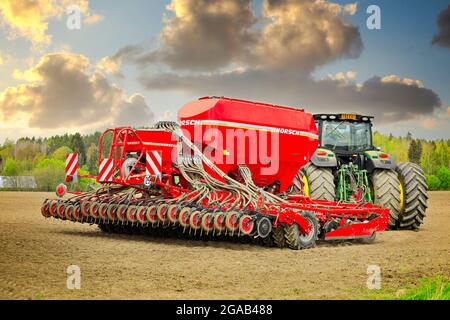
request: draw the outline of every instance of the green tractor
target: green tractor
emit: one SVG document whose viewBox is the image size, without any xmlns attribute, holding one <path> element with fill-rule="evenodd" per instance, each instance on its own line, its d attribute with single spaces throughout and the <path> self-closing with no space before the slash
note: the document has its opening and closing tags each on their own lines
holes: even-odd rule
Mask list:
<svg viewBox="0 0 450 320">
<path fill-rule="evenodd" d="M 359 202 L 368 201 L 387 208 L 390 210 L 388 229 L 392 230 L 399 229 L 418 229 L 422 223 L 426 213 L 427 203 L 427 187 L 423 171 L 417 164 L 406 162 L 397 164 L 393 158 L 372 144 L 372 117 L 353 114 L 315 114 L 314 118 L 319 132 L 319 146 L 309 163 L 302 168 L 294 179 L 293 191 L 303 190 L 304 194 L 314 199 L 321 199 L 351 202 Z"/>
</svg>

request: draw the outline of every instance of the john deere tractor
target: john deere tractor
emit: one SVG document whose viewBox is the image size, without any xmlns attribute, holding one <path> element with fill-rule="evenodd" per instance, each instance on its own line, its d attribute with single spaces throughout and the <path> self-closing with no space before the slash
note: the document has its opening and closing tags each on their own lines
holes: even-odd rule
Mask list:
<svg viewBox="0 0 450 320">
<path fill-rule="evenodd" d="M 367 201 L 389 208 L 390 212 L 389 229 L 418 229 L 422 223 L 426 213 L 427 203 L 427 187 L 422 169 L 416 164 L 407 162 L 398 163 L 389 155 L 373 145 L 372 140 L 372 123 L 373 117 L 354 114 L 315 114 L 314 118 L 319 131 L 319 146 L 309 163 L 300 170 L 294 181 L 293 190 L 302 190 L 308 196 L 314 199 L 321 199 L 356 202 Z"/>
</svg>

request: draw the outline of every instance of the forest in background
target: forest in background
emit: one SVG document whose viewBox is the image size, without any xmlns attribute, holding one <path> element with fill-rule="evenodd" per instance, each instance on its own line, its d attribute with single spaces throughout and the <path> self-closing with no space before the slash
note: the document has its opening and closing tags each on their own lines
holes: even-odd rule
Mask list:
<svg viewBox="0 0 450 320">
<path fill-rule="evenodd" d="M 96 175 L 98 168 L 98 144 L 101 133 L 97 132 L 89 135 L 73 134 L 58 135 L 47 138 L 21 138 L 16 141 L 6 140 L 0 147 L 0 176 L 34 176 L 39 191 L 54 191 L 57 185 L 64 181 L 65 171 L 65 158 L 67 153 L 74 152 L 79 153 L 79 162 L 80 168 L 79 173 Z M 423 169 L 426 175 L 428 185 L 430 190 L 450 190 L 450 140 L 436 140 L 414 139 L 411 133 L 404 137 L 395 137 L 391 135 L 385 135 L 375 132 L 373 138 L 373 144 L 394 157 L 397 162 L 409 161 L 419 164 Z M 90 185 L 95 185 L 94 179 L 80 178 L 77 184 L 71 184 L 68 189 L 84 191 L 90 189 Z M 110 142 L 110 136 L 106 136 L 104 145 L 106 150 Z"/>
</svg>

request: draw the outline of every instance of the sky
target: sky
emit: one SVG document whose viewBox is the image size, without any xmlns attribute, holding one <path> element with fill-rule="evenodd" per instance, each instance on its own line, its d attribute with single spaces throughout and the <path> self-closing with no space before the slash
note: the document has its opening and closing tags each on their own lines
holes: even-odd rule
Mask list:
<svg viewBox="0 0 450 320">
<path fill-rule="evenodd" d="M 375 130 L 404 137 L 409 130 L 416 138 L 437 139 L 450 139 L 450 1 L 391 0 L 387 1 L 265 0 L 139 0 L 117 1 L 68 0 L 0 0 L 0 142 L 25 136 L 47 136 L 69 132 L 88 133 L 108 127 L 124 125 L 147 126 L 159 120 L 176 120 L 176 112 L 185 103 L 203 96 L 225 96 L 303 108 L 310 112 L 355 112 L 375 116 Z M 379 11 L 379 16 L 370 10 L 373 4 Z M 374 22 L 379 22 L 378 28 L 372 28 Z"/>
</svg>

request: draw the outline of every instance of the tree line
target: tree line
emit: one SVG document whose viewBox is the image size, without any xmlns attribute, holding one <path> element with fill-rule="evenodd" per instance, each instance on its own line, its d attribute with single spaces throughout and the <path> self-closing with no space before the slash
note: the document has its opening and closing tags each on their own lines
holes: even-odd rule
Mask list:
<svg viewBox="0 0 450 320">
<path fill-rule="evenodd" d="M 96 175 L 98 168 L 98 143 L 101 133 L 97 132 L 87 135 L 82 135 L 79 133 L 71 134 L 57 135 L 47 138 L 31 138 L 27 137 L 18 139 L 17 141 L 7 140 L 0 147 L 0 175 L 7 176 L 34 176 L 39 190 L 44 191 L 54 191 L 57 185 L 65 180 L 65 164 L 66 154 L 74 152 L 78 153 L 79 169 L 79 173 Z M 96 184 L 93 179 L 81 178 L 77 184 L 70 184 L 70 189 L 75 190 L 86 191 Z M 106 137 L 106 144 L 109 144 L 111 137 Z"/>
<path fill-rule="evenodd" d="M 80 173 L 96 175 L 98 170 L 98 159 L 100 132 L 86 135 L 82 135 L 78 133 L 72 134 L 57 135 L 47 138 L 21 138 L 16 141 L 6 140 L 0 147 L 0 176 L 34 176 L 39 190 L 46 191 L 54 191 L 57 184 L 64 181 L 65 171 L 65 158 L 67 153 L 74 152 L 79 153 L 79 161 Z M 373 144 L 394 157 L 397 162 L 409 161 L 419 164 L 424 170 L 430 190 L 450 190 L 450 140 L 436 140 L 414 139 L 410 133 L 404 137 L 395 137 L 391 135 L 385 135 L 375 132 L 373 136 Z M 86 190 L 96 182 L 92 179 L 80 179 L 78 184 L 69 186 L 74 190 Z M 107 135 L 104 139 L 104 150 L 109 150 L 111 136 Z"/>
<path fill-rule="evenodd" d="M 373 144 L 381 148 L 385 152 L 393 156 L 397 162 L 405 162 L 407 161 L 415 163 L 421 166 L 426 176 L 428 186 L 430 190 L 450 190 L 450 139 L 446 140 L 442 139 L 438 140 L 414 139 L 410 132 L 404 137 L 395 137 L 391 135 L 385 135 L 375 132 L 373 136 Z"/>
</svg>

